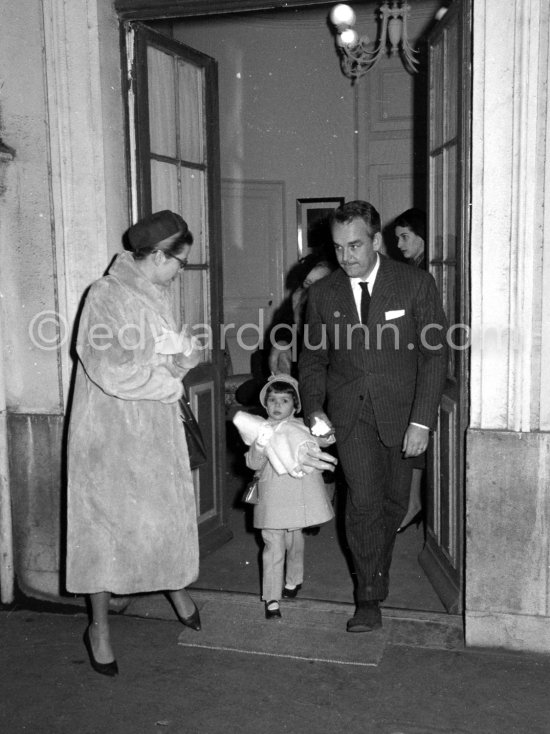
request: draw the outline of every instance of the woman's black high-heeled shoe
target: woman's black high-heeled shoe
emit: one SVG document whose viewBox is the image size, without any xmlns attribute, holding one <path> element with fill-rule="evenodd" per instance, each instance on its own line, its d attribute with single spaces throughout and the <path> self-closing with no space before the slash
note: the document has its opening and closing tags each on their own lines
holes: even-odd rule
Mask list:
<svg viewBox="0 0 550 734">
<path fill-rule="evenodd" d="M 416 528 L 418 528 L 422 520 L 422 510 L 419 510 L 406 524 L 399 527 L 396 532 L 401 533 L 409 527 L 414 524 L 416 525 Z"/>
<path fill-rule="evenodd" d="M 116 659 L 108 663 L 101 663 L 96 660 L 91 644 L 89 633 L 89 628 L 87 628 L 84 634 L 84 643 L 89 656 L 91 666 L 97 673 L 112 677 L 116 676 L 119 672 L 118 665 Z"/>
<path fill-rule="evenodd" d="M 194 604 L 194 609 L 193 613 L 189 616 L 185 618 L 178 613 L 177 613 L 179 621 L 184 625 L 196 631 L 201 631 L 201 623 L 200 616 L 198 608 Z"/>
</svg>

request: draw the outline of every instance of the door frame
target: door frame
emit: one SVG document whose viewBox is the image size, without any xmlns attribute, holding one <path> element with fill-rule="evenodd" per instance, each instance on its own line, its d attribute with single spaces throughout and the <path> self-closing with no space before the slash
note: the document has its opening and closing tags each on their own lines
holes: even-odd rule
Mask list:
<svg viewBox="0 0 550 734">
<path fill-rule="evenodd" d="M 453 356 L 454 371 L 450 372 L 441 405 L 437 431 L 433 438 L 429 454 L 428 492 L 431 500 L 428 504 L 425 545 L 419 557 L 420 563 L 449 613 L 462 614 L 464 609 L 466 518 L 465 495 L 466 453 L 466 434 L 469 424 L 469 349 L 455 349 Z M 450 22 L 458 15 L 458 39 L 460 67 L 457 94 L 457 123 L 456 220 L 457 234 L 454 283 L 455 301 L 458 305 L 455 322 L 470 328 L 470 280 L 471 182 L 472 56 L 472 0 L 457 0 L 428 36 L 428 46 L 439 40 Z M 454 532 L 456 540 L 456 555 L 459 560 L 456 570 L 448 561 L 438 542 L 444 534 L 451 544 Z M 445 482 L 452 487 L 447 499 L 456 500 L 445 507 L 438 490 L 445 488 Z M 446 466 L 444 448 L 456 455 Z M 445 260 L 433 260 L 428 248 L 429 261 L 436 263 L 435 268 L 444 266 Z M 434 79 L 429 77 L 429 99 L 431 99 Z M 431 181 L 430 164 L 428 159 L 428 183 Z M 428 204 L 430 208 L 432 195 L 428 188 Z M 433 234 L 429 233 L 430 245 L 433 241 Z M 428 139 L 428 158 L 430 157 L 430 143 Z M 446 520 L 449 527 L 441 529 Z M 446 438 L 449 445 L 443 446 Z"/>
<path fill-rule="evenodd" d="M 210 297 L 211 362 L 198 364 L 184 379 L 189 400 L 196 414 L 206 440 L 209 462 L 193 471 L 199 522 L 199 540 L 201 551 L 207 553 L 231 539 L 232 533 L 228 525 L 229 501 L 225 491 L 225 429 L 224 396 L 224 358 L 220 343 L 221 327 L 223 320 L 223 272 L 221 236 L 221 202 L 217 62 L 212 58 L 173 39 L 138 21 L 124 21 L 121 25 L 122 70 L 127 75 L 125 89 L 126 156 L 128 177 L 130 222 L 150 213 L 152 197 L 147 52 L 149 46 L 168 51 L 203 70 L 205 81 L 204 114 L 205 124 L 205 164 L 195 167 L 204 168 L 206 173 L 207 226 L 209 247 L 207 262 L 188 266 L 188 270 L 208 270 Z M 202 497 L 207 505 L 203 513 Z"/>
<path fill-rule="evenodd" d="M 158 20 L 191 16 L 199 16 L 249 12 L 278 9 L 287 9 L 295 7 L 330 6 L 335 4 L 335 0 L 208 0 L 208 8 L 205 10 L 205 0 L 164 0 L 160 2 L 153 0 L 115 0 L 114 6 L 120 20 Z"/>
<path fill-rule="evenodd" d="M 334 0 L 243 0 L 210 0 L 207 13 L 201 0 L 114 0 L 114 7 L 121 20 L 159 20 L 200 16 L 252 12 L 295 7 L 330 6 L 334 5 Z M 459 356 L 461 363 L 462 378 L 460 388 L 461 392 L 458 419 L 457 441 L 461 446 L 460 477 L 462 487 L 461 556 L 462 560 L 460 598 L 458 608 L 451 610 L 457 613 L 463 613 L 465 592 L 464 585 L 465 541 L 465 456 L 465 440 L 469 417 L 469 351 L 460 351 Z M 467 0 L 469 33 L 460 38 L 468 44 L 468 80 L 467 89 L 462 88 L 461 94 L 468 93 L 470 100 L 469 115 L 462 115 L 461 132 L 471 149 L 472 40 L 473 29 L 471 0 Z M 463 242 L 470 244 L 470 204 L 471 189 L 470 172 L 471 167 L 469 159 L 462 161 L 464 174 L 461 178 L 461 197 L 462 205 L 458 220 L 464 232 Z M 460 282 L 469 286 L 469 248 L 462 253 L 461 262 L 457 272 Z M 421 566 L 431 568 L 435 574 L 439 574 L 444 587 L 445 580 L 432 555 L 428 550 L 422 553 Z M 469 297 L 461 299 L 462 323 L 470 324 L 470 302 Z M 453 4 L 447 12 L 458 12 Z"/>
</svg>

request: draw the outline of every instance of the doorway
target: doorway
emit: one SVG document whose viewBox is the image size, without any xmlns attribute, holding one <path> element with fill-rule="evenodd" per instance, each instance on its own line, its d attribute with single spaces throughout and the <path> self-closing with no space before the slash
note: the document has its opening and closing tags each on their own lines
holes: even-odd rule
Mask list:
<svg viewBox="0 0 550 734">
<path fill-rule="evenodd" d="M 185 2 L 181 2 L 182 16 L 170 21 L 147 21 L 156 27 L 216 58 L 219 62 L 222 155 L 221 176 L 228 182 L 273 188 L 273 183 L 284 184 L 280 218 L 282 222 L 282 265 L 285 273 L 297 259 L 295 200 L 307 198 L 366 198 L 381 210 L 385 224 L 410 205 L 421 206 L 426 166 L 414 143 L 414 82 L 409 93 L 407 76 L 398 59 L 383 60 L 374 74 L 353 87 L 340 73 L 332 39 L 326 26 L 327 2 L 318 8 L 291 9 L 249 14 L 185 18 Z M 425 538 L 413 543 L 415 527 L 403 533 L 404 561 L 417 558 Z M 428 26 L 439 3 L 415 3 L 415 22 Z M 366 24 L 368 34 L 374 37 L 373 6 L 363 8 L 358 22 Z M 257 545 L 252 545 L 237 561 L 257 567 Z M 243 522 L 242 507 L 232 509 L 230 524 Z M 226 487 L 232 501 L 239 488 L 233 487 L 229 478 Z M 318 538 L 311 538 L 310 547 L 329 535 L 321 532 Z M 394 587 L 400 574 L 394 564 L 392 576 Z M 230 555 L 228 546 L 224 546 L 222 566 Z M 404 607 L 419 608 L 417 602 L 403 602 Z M 249 282 L 255 282 L 254 274 L 244 273 Z M 203 571 L 210 562 L 208 557 L 203 560 Z M 460 425 L 454 435 L 460 440 Z M 228 478 L 234 470 L 228 466 Z"/>
</svg>

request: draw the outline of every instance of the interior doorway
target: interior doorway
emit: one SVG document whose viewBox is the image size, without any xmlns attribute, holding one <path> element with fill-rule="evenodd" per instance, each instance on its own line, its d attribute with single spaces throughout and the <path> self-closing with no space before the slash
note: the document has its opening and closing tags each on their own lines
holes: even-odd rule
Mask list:
<svg viewBox="0 0 550 734">
<path fill-rule="evenodd" d="M 407 95 L 407 79 L 398 59 L 390 59 L 359 88 L 342 79 L 329 30 L 318 22 L 332 3 L 316 3 L 324 7 L 269 11 L 232 17 L 212 15 L 205 19 L 187 17 L 184 0 L 180 0 L 181 15 L 160 21 L 148 15 L 148 24 L 217 58 L 220 65 L 222 164 L 222 177 L 232 182 L 257 182 L 268 186 L 283 181 L 284 193 L 282 212 L 282 265 L 285 272 L 296 261 L 294 208 L 289 204 L 298 198 L 343 196 L 347 199 L 366 198 L 381 210 L 386 223 L 407 207 L 426 205 L 426 130 L 419 130 L 414 104 L 419 94 Z M 422 528 L 411 527 L 399 540 L 392 575 L 393 588 L 400 584 L 405 592 L 397 606 L 420 609 L 423 604 L 407 596 L 405 579 L 415 579 L 417 566 L 409 572 L 424 544 Z M 234 506 L 229 520 L 235 534 L 244 529 L 252 543 L 245 554 L 237 552 L 235 562 L 257 568 L 257 547 L 242 507 Z M 202 569 L 213 564 L 222 572 L 210 582 L 216 588 L 228 578 L 226 563 L 232 554 L 227 544 L 216 561 L 205 557 Z M 256 86 L 261 74 L 247 57 L 249 46 L 243 38 L 255 34 L 252 44 L 260 48 L 264 63 L 263 90 Z M 227 491 L 232 503 L 240 490 L 237 482 L 244 480 L 233 465 L 230 450 L 227 471 Z M 335 551 L 341 550 L 338 527 L 311 538 L 310 546 L 328 548 L 327 538 L 333 539 Z M 313 35 L 305 50 L 293 58 L 289 44 L 294 32 L 298 36 Z M 428 26 L 439 3 L 419 3 L 421 20 Z M 338 584 L 329 583 L 318 592 L 321 598 L 330 598 Z M 269 98 L 269 87 L 284 91 L 283 97 Z M 338 580 L 344 578 L 345 565 L 335 569 Z M 263 130 L 257 131 L 259 114 L 267 123 Z M 456 424 L 454 438 L 461 440 L 461 425 Z M 305 106 L 310 110 L 304 115 L 291 108 Z M 400 545 L 403 549 L 403 572 L 399 570 Z M 248 85 L 241 83 L 246 73 L 253 77 Z M 246 272 L 247 280 L 255 282 L 255 274 Z M 328 560 L 317 566 L 326 573 Z M 286 41 L 272 40 L 281 32 Z M 347 574 L 346 593 L 352 588 Z M 425 141 L 413 145 L 415 136 Z M 257 114 L 246 115 L 246 110 L 255 110 Z M 258 589 L 256 575 L 252 592 Z M 424 572 L 418 567 L 418 572 L 425 581 Z M 431 600 L 423 606 L 433 609 Z M 237 1 L 231 10 L 239 10 Z"/>
</svg>

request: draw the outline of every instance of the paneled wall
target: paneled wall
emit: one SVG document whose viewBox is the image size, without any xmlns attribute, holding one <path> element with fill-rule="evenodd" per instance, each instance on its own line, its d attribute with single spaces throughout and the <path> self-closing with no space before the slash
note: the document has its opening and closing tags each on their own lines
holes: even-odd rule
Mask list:
<svg viewBox="0 0 550 734">
<path fill-rule="evenodd" d="M 236 245 L 234 226 L 235 187 L 241 182 L 244 207 L 251 212 L 260 186 L 284 185 L 280 228 L 273 232 L 271 247 L 282 247 L 280 280 L 298 258 L 296 210 L 296 199 L 334 197 L 369 199 L 378 209 L 385 224 L 409 206 L 425 206 L 425 124 L 426 74 L 411 75 L 405 70 L 399 57 L 384 57 L 374 69 L 353 85 L 341 72 L 333 38 L 327 23 L 328 7 L 181 21 L 174 24 L 174 37 L 216 58 L 219 64 L 221 155 L 222 176 L 234 183 L 224 207 L 229 216 L 224 223 L 226 262 L 224 267 L 226 320 L 235 315 L 235 299 L 240 293 L 246 301 L 251 281 L 257 285 L 265 280 L 257 240 L 250 225 L 238 245 L 246 255 L 246 269 L 236 269 L 233 261 Z M 431 22 L 439 2 L 414 2 L 410 32 L 413 37 L 421 36 Z M 356 6 L 358 31 L 376 39 L 375 3 Z M 236 353 L 237 371 L 249 362 L 249 354 Z M 258 298 L 268 303 L 274 291 L 266 289 Z M 261 220 L 257 222 L 259 240 L 266 237 Z"/>
<path fill-rule="evenodd" d="M 241 374 L 250 372 L 250 356 L 259 346 L 275 309 L 283 299 L 283 257 L 284 237 L 283 232 L 285 187 L 284 182 L 222 179 L 222 196 L 224 232 L 224 276 L 225 348 L 231 358 L 233 374 Z M 253 245 L 246 248 L 245 243 Z"/>
</svg>

